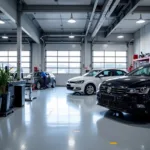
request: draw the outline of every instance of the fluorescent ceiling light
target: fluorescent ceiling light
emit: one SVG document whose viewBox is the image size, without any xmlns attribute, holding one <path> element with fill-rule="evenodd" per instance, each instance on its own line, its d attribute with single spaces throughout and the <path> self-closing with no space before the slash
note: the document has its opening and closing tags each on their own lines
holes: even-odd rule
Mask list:
<svg viewBox="0 0 150 150">
<path fill-rule="evenodd" d="M 0 24 L 5 24 L 5 22 L 4 21 L 0 19 Z"/>
<path fill-rule="evenodd" d="M 70 35 L 70 36 L 68 37 L 72 39 L 76 37 L 74 35 Z"/>
<path fill-rule="evenodd" d="M 71 17 L 68 21 L 68 23 L 76 23 L 76 20 L 73 19 L 73 15 L 71 13 Z"/>
<path fill-rule="evenodd" d="M 122 35 L 117 36 L 118 39 L 123 39 L 125 37 Z"/>
<path fill-rule="evenodd" d="M 145 20 L 141 19 L 136 22 L 137 24 L 141 24 L 145 23 Z"/>
<path fill-rule="evenodd" d="M 4 39 L 8 39 L 8 36 L 4 35 L 1 37 Z"/>
<path fill-rule="evenodd" d="M 140 19 L 137 21 L 135 22 L 138 24 L 142 24 L 146 22 L 142 17 L 141 13 L 140 15 Z"/>
</svg>

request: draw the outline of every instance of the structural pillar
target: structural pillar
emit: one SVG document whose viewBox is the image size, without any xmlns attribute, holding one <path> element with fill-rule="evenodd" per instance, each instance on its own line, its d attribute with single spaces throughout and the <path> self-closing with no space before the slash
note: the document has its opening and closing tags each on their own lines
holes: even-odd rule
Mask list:
<svg viewBox="0 0 150 150">
<path fill-rule="evenodd" d="M 87 37 L 85 37 L 84 42 L 82 44 L 82 50 L 81 55 L 82 56 L 81 59 L 82 57 L 81 63 L 82 61 L 81 72 L 83 75 L 85 73 L 86 63 L 86 55 L 85 55 L 87 48 Z"/>
<path fill-rule="evenodd" d="M 21 23 L 22 9 L 22 0 L 17 0 L 17 79 L 20 80 L 21 78 L 21 59 L 22 45 L 22 32 Z"/>
<path fill-rule="evenodd" d="M 43 42 L 41 45 L 41 69 L 42 71 L 46 71 L 45 65 L 45 61 L 46 51 L 46 46 Z"/>
</svg>

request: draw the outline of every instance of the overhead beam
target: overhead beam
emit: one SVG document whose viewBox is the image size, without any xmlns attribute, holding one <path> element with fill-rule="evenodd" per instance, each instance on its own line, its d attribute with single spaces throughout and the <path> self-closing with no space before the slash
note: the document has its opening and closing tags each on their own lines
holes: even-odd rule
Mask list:
<svg viewBox="0 0 150 150">
<path fill-rule="evenodd" d="M 80 12 L 78 13 L 85 12 L 92 12 L 93 8 L 93 7 L 91 4 L 90 6 L 86 5 L 24 5 L 23 8 L 23 12 L 29 13 L 38 12 Z M 102 8 L 102 6 L 98 6 L 96 10 L 96 12 L 101 12 Z"/>
<path fill-rule="evenodd" d="M 137 7 L 140 2 L 140 0 L 131 0 L 129 4 L 128 3 L 128 7 L 127 5 L 126 8 L 122 10 L 120 14 L 116 17 L 115 21 L 108 27 L 105 33 L 105 37 L 108 37 L 117 27 L 122 20 L 126 18 L 125 17 L 134 11 Z"/>
<path fill-rule="evenodd" d="M 135 13 L 150 13 L 150 6 L 139 6 L 132 12 Z"/>
<path fill-rule="evenodd" d="M 0 0 L 0 10 L 5 14 L 15 23 L 17 23 L 17 7 L 16 0 Z M 25 15 L 23 15 L 21 19 L 22 23 L 22 30 L 32 38 L 35 42 L 40 43 L 40 34 L 39 30 L 38 30 L 30 19 Z"/>
</svg>

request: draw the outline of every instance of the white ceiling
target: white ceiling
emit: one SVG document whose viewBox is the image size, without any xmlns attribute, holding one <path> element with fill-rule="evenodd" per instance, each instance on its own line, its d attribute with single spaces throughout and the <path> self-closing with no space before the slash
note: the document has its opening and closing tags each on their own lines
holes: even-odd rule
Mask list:
<svg viewBox="0 0 150 150">
<path fill-rule="evenodd" d="M 60 31 L 73 32 L 83 32 L 86 24 L 87 18 L 88 18 L 87 13 L 73 13 L 73 17 L 76 21 L 76 23 L 75 24 L 71 24 L 67 22 L 70 18 L 71 17 L 71 13 L 37 13 L 35 14 L 34 15 L 34 16 L 43 30 L 46 32 L 56 32 Z"/>
<path fill-rule="evenodd" d="M 2 14 L 0 14 L 0 17 L 4 22 L 5 20 L 5 24 L 0 24 L 0 33 L 12 33 L 16 32 L 16 24 L 9 19 L 6 15 Z"/>
<path fill-rule="evenodd" d="M 123 20 L 121 22 L 113 33 L 121 33 L 119 32 L 124 33 L 133 33 L 135 32 L 150 22 L 150 14 L 142 14 L 143 19 L 147 20 L 146 21 L 146 23 L 142 24 L 136 24 L 136 21 L 140 18 L 140 14 L 131 14 L 129 15 Z"/>
<path fill-rule="evenodd" d="M 91 0 L 59 0 L 58 2 L 58 4 L 63 5 L 90 5 L 91 4 Z M 25 0 L 26 3 L 32 5 L 36 5 L 34 4 L 39 5 L 55 5 L 56 4 L 57 6 L 57 2 L 56 2 L 53 0 Z"/>
<path fill-rule="evenodd" d="M 141 0 L 140 4 L 138 5 L 143 6 L 150 6 L 150 0 Z"/>
</svg>

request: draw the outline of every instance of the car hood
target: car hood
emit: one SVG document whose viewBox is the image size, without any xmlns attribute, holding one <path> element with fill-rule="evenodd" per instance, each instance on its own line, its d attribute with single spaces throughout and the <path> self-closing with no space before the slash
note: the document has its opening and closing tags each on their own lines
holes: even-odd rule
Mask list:
<svg viewBox="0 0 150 150">
<path fill-rule="evenodd" d="M 69 82 L 72 81 L 76 81 L 85 80 L 89 80 L 94 78 L 96 77 L 91 77 L 81 76 L 77 76 L 79 77 L 75 77 L 68 80 Z"/>
<path fill-rule="evenodd" d="M 114 87 L 118 86 L 122 86 L 129 87 L 135 86 L 136 88 L 136 85 L 144 82 L 150 81 L 150 77 L 140 76 L 125 76 L 123 77 L 115 78 L 107 80 L 108 81 L 103 82 L 103 84 L 106 84 L 110 86 L 116 86 Z"/>
</svg>

